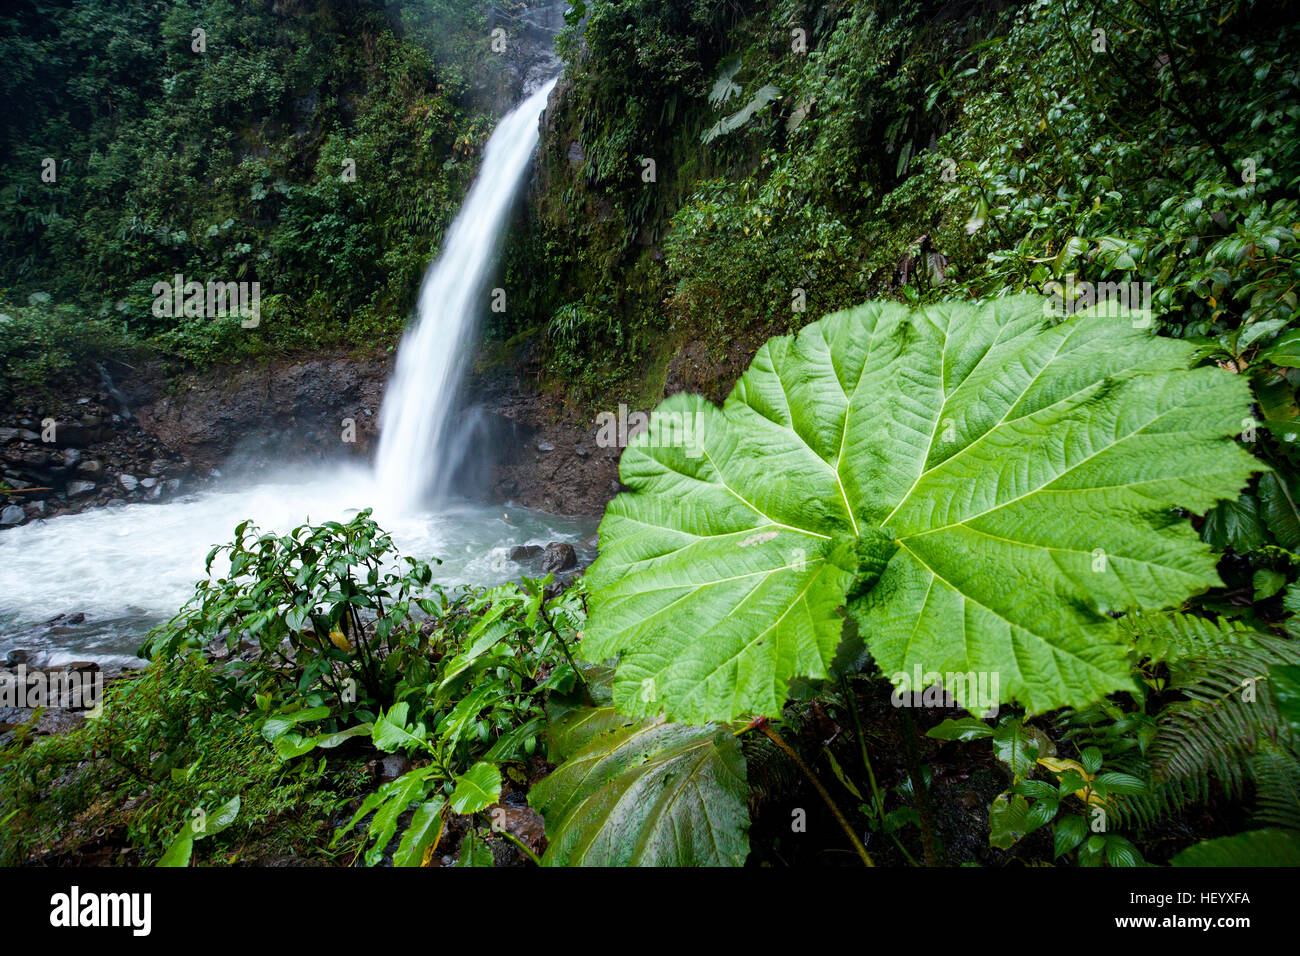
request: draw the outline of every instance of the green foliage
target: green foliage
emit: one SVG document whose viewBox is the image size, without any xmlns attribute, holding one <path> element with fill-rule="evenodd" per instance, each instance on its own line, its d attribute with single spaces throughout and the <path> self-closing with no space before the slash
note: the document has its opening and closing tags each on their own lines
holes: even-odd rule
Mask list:
<svg viewBox="0 0 1300 956">
<path fill-rule="evenodd" d="M 739 740 L 723 726 L 695 727 L 665 722 L 662 718 L 635 720 L 621 716 L 610 706 L 573 710 L 549 728 L 550 759 L 561 764 L 553 774 L 534 787 L 529 801 L 544 814 L 550 844 L 542 862 L 552 866 L 740 866 L 749 852 L 746 765 Z"/>
<path fill-rule="evenodd" d="M 335 846 L 363 823 L 369 844 L 364 861 L 374 866 L 390 851 L 395 865 L 421 866 L 443 829 L 446 810 L 472 816 L 496 801 L 503 786 L 499 766 L 525 760 L 536 751 L 546 695 L 582 686 L 568 649 L 586 615 L 581 582 L 549 600 L 544 594 L 550 578 L 448 595 L 431 582 L 430 564 L 397 554 L 392 541 L 363 510 L 348 522 L 301 526 L 286 535 L 260 535 L 247 521 L 236 527 L 234 543 L 212 549 L 209 571 L 220 554 L 229 559 L 229 573 L 199 582 L 192 604 L 152 634 L 148 647 L 158 663 L 219 640 L 232 654 L 216 675 L 224 707 L 242 724 L 255 729 L 277 758 L 288 766 L 308 754 L 333 751 L 354 738 L 367 738 L 378 751 L 409 757 L 414 767 L 367 796 L 334 838 Z"/>
<path fill-rule="evenodd" d="M 120 840 L 126 854 L 120 861 L 150 864 L 164 859 L 182 865 L 199 849 L 192 839 L 203 836 L 210 860 L 254 860 L 291 853 L 308 860 L 328 861 L 329 820 L 360 787 L 358 768 L 345 762 L 329 768 L 322 762 L 282 763 L 253 724 L 228 710 L 220 673 L 195 655 L 182 654 L 108 685 L 102 705 L 80 727 L 62 735 L 32 739 L 20 736 L 0 751 L 0 811 L 9 838 L 0 842 L 0 863 L 17 866 L 32 857 L 75 858 L 105 840 Z"/>
<path fill-rule="evenodd" d="M 390 5 L 336 4 L 284 9 L 211 0 L 178 6 L 143 2 L 64 4 L 25 0 L 0 14 L 0 57 L 17 67 L 0 80 L 0 102 L 7 117 L 0 175 L 0 285 L 23 295 L 36 291 L 200 364 L 292 349 L 371 343 L 399 332 L 426 265 L 467 186 L 487 123 L 466 107 L 468 83 L 481 80 L 468 51 L 483 40 L 488 4 L 479 0 L 438 0 Z M 156 316 L 153 286 L 180 273 L 189 281 L 259 281 L 264 308 L 258 328 L 244 330 L 237 321 Z M 193 50 L 195 24 L 205 28 L 206 51 Z M 42 180 L 45 158 L 55 160 L 56 181 Z"/>
<path fill-rule="evenodd" d="M 1300 647 L 1290 640 L 1254 635 L 1251 646 L 1224 644 L 1174 684 L 1186 699 L 1171 704 L 1160 713 L 1158 736 L 1150 753 L 1155 777 L 1186 803 L 1206 800 L 1212 778 L 1230 795 L 1244 795 L 1247 781 L 1255 782 L 1259 822 L 1300 829 L 1300 806 L 1296 805 L 1294 782 L 1300 775 L 1300 741 L 1279 709 L 1270 678 L 1276 668 L 1300 665 Z"/>
<path fill-rule="evenodd" d="M 1039 728 L 1026 724 L 1019 715 L 1006 715 L 994 728 L 975 718 L 948 719 L 927 733 L 939 740 L 969 740 L 991 738 L 995 755 L 1012 773 L 1013 785 L 995 798 L 989 810 L 990 846 L 1006 850 L 1040 828 L 1052 826 L 1054 861 L 1074 851 L 1078 865 L 1123 867 L 1144 865 L 1142 855 L 1128 837 L 1108 831 L 1107 815 L 1119 797 L 1146 792 L 1146 781 L 1132 774 L 1103 769 L 1104 754 L 1096 745 L 1081 749 L 1078 760 L 1058 757 L 1056 744 Z"/>
<path fill-rule="evenodd" d="M 118 321 L 88 316 L 78 308 L 67 305 L 50 305 L 47 295 L 33 294 L 30 306 L 19 306 L 8 302 L 0 295 L 0 397 L 8 398 L 16 394 L 47 390 L 52 381 L 64 373 L 84 370 L 87 365 L 109 356 L 121 357 L 133 350 Z"/>
<path fill-rule="evenodd" d="M 166 851 L 158 863 L 158 867 L 186 867 L 190 865 L 196 841 L 218 834 L 229 826 L 237 818 L 241 804 L 241 797 L 237 795 L 218 808 L 210 819 L 203 811 L 197 814 L 183 826 L 179 834 Z"/>
<path fill-rule="evenodd" d="M 699 722 L 779 712 L 791 676 L 824 677 L 841 638 L 841 606 L 856 621 L 883 673 L 999 673 L 1001 701 L 1018 700 L 1032 712 L 1094 701 L 1130 682 L 1126 645 L 1107 612 L 1161 607 L 1218 583 L 1213 560 L 1172 507 L 1203 511 L 1244 484 L 1254 459 L 1229 443 L 1247 405 L 1245 384 L 1217 370 L 1187 370 L 1191 347 L 1142 334 L 1128 319 L 1091 313 L 1050 325 L 1037 298 L 1016 298 L 975 306 L 957 302 L 918 311 L 875 304 L 826 318 L 799 335 L 766 343 L 721 410 L 690 396 L 667 400 L 621 459 L 621 479 L 632 491 L 612 501 L 601 527 L 602 554 L 588 575 L 594 604 L 582 651 L 590 661 L 620 656 L 613 698 L 621 711 Z"/>
<path fill-rule="evenodd" d="M 189 605 L 152 635 L 145 649 L 150 656 L 171 655 L 181 648 L 200 648 L 220 638 L 233 653 L 244 639 L 256 642 L 256 657 L 232 666 L 251 700 L 256 693 L 312 695 L 326 693 L 342 715 L 390 704 L 411 663 L 409 653 L 419 642 L 417 613 L 433 614 L 443 610 L 444 596 L 431 584 L 432 570 L 429 563 L 396 556 L 392 538 L 381 531 L 365 509 L 345 524 L 334 522 L 301 526 L 286 535 L 262 534 L 247 520 L 236 527 L 234 543 L 213 548 L 204 565 L 209 577 L 199 582 Z M 229 572 L 212 579 L 213 562 L 224 553 L 229 559 Z"/>
</svg>

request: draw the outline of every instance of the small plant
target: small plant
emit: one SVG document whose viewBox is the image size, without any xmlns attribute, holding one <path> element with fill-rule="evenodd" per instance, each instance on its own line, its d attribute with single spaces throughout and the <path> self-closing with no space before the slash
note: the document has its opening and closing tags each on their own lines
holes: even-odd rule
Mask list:
<svg viewBox="0 0 1300 956">
<path fill-rule="evenodd" d="M 198 583 L 194 599 L 173 620 L 155 631 L 141 652 L 168 657 L 182 648 L 200 648 L 220 639 L 232 655 L 238 655 L 245 641 L 253 642 L 252 660 L 235 659 L 227 670 L 248 705 L 259 692 L 281 697 L 290 690 L 299 699 L 323 693 L 341 718 L 355 712 L 372 717 L 376 708 L 391 705 L 419 639 L 420 616 L 441 612 L 445 597 L 432 582 L 432 569 L 428 563 L 397 555 L 391 537 L 382 532 L 365 509 L 347 523 L 329 522 L 301 526 L 286 535 L 260 534 L 250 521 L 237 525 L 233 543 L 212 548 L 204 566 L 210 577 Z M 229 559 L 229 571 L 211 579 L 215 560 L 224 553 Z"/>
</svg>

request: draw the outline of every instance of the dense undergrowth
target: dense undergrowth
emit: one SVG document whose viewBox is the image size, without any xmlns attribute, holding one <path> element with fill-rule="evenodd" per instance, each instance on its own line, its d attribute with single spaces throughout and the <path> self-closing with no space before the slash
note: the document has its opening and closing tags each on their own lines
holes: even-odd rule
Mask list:
<svg viewBox="0 0 1300 956">
<path fill-rule="evenodd" d="M 1300 783 L 1300 486 L 1298 482 L 1300 85 L 1295 28 L 1282 2 L 1151 0 L 1004 4 L 594 1 L 576 5 L 559 45 L 568 65 L 526 221 L 506 253 L 512 308 L 488 329 L 499 340 L 535 339 L 544 383 L 580 402 L 657 399 L 679 345 L 752 343 L 758 354 L 723 406 L 677 394 L 622 459 L 623 485 L 601 528 L 601 557 L 584 581 L 557 595 L 542 582 L 445 595 L 367 519 L 267 537 L 241 526 L 225 573 L 154 638 L 147 675 L 120 683 L 86 729 L 52 740 L 17 739 L 0 757 L 0 818 L 22 822 L 6 860 L 77 851 L 114 804 L 139 862 L 224 862 L 292 852 L 312 859 L 422 865 L 454 830 L 459 860 L 480 865 L 503 840 L 527 858 L 494 818 L 508 793 L 525 794 L 546 821 L 545 864 L 788 862 L 814 817 L 821 847 L 870 863 L 1296 863 Z M 347 207 L 327 178 L 292 186 L 272 154 L 240 167 L 222 202 L 262 184 L 273 233 L 264 262 L 357 314 L 345 336 L 379 327 L 424 257 L 369 230 L 411 196 Z M 14 288 L 117 276 L 207 263 L 195 219 L 168 220 L 169 235 L 76 231 L 56 215 L 38 235 L 52 253 L 78 251 L 80 276 L 7 259 Z M 476 122 L 445 98 L 403 87 L 411 49 L 400 44 L 362 98 L 377 120 L 418 100 L 447 121 L 419 162 L 434 163 Z M 963 794 L 978 804 L 978 848 L 952 838 L 951 765 L 993 784 Z M 146 325 L 139 330 L 191 356 L 236 354 L 217 338 Z M 34 381 L 59 353 L 23 344 L 0 327 Z M 331 342 L 339 324 L 315 319 L 303 295 L 289 326 Z M 381 753 L 404 757 L 401 774 L 376 782 L 363 769 Z M 64 347 L 114 333 L 114 305 Z M 464 181 L 454 158 L 437 209 L 444 218 Z M 312 164 L 338 161 L 340 144 L 322 133 Z M 56 312 L 14 313 L 47 338 Z M 410 130 L 393 129 L 374 149 L 409 148 Z M 230 655 L 213 663 L 196 654 L 216 640 Z M 312 233 L 333 214 L 349 226 Z M 232 241 L 258 222 L 234 219 Z M 224 209 L 204 217 L 222 235 Z"/>
<path fill-rule="evenodd" d="M 1201 339 L 1223 359 L 1244 360 L 1281 332 L 1296 308 L 1297 139 L 1300 105 L 1294 23 L 1282 2 L 1240 0 L 1206 4 L 1167 0 L 1003 4 L 762 2 L 756 4 L 636 2 L 586 4 L 587 20 L 560 38 L 568 60 L 567 85 L 543 148 L 543 179 L 531 228 L 514 240 L 511 281 L 532 287 L 533 311 L 506 316 L 504 335 L 531 325 L 544 343 L 543 372 L 557 388 L 589 399 L 611 388 L 650 404 L 676 346 L 695 339 L 719 350 L 742 335 L 751 344 L 872 296 L 914 301 L 1048 291 L 1050 281 L 1146 283 L 1159 326 L 1170 334 Z"/>
<path fill-rule="evenodd" d="M 425 269 L 477 166 L 477 150 L 492 127 L 487 104 L 470 89 L 491 73 L 487 3 L 438 0 L 381 7 L 360 3 L 133 2 L 76 4 L 32 0 L 0 13 L 0 55 L 9 66 L 0 82 L 0 145 L 0 311 L 7 313 L 5 360 L 18 378 L 43 381 L 55 360 L 28 361 L 18 346 L 39 346 L 44 325 L 96 326 L 198 364 L 315 348 L 392 340 L 400 332 Z M 255 329 L 234 318 L 156 315 L 154 285 L 180 274 L 188 281 L 259 282 L 261 314 Z M 89 341 L 70 361 L 107 351 Z"/>
<path fill-rule="evenodd" d="M 216 576 L 201 583 L 192 602 L 141 649 L 154 661 L 141 675 L 118 680 L 82 727 L 65 735 L 35 739 L 23 730 L 0 754 L 0 805 L 7 832 L 0 863 L 72 861 L 99 852 L 106 862 L 154 864 L 281 862 L 426 864 L 451 813 L 479 816 L 478 827 L 461 827 L 457 834 L 465 865 L 481 865 L 491 834 L 504 832 L 485 811 L 508 791 L 528 785 L 530 758 L 542 756 L 543 706 L 554 693 L 553 706 L 584 687 L 568 651 L 584 613 L 582 586 L 547 597 L 547 580 L 448 593 L 432 584 L 429 564 L 396 555 L 391 541 L 364 512 L 348 523 L 305 526 L 285 536 L 261 535 L 245 523 L 232 544 L 211 554 Z M 400 769 L 377 787 L 375 762 L 396 755 Z"/>
</svg>

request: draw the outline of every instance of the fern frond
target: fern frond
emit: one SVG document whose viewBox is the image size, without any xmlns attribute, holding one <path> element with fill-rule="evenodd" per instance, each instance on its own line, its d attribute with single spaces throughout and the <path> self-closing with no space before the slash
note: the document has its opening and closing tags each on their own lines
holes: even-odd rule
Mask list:
<svg viewBox="0 0 1300 956">
<path fill-rule="evenodd" d="M 1118 621 L 1120 631 L 1130 638 L 1138 660 L 1147 659 L 1174 664 L 1188 658 L 1208 658 L 1218 656 L 1226 646 L 1250 645 L 1255 632 L 1239 622 L 1223 618 L 1208 618 L 1180 612 L 1157 611 L 1131 613 Z"/>
<path fill-rule="evenodd" d="M 1251 646 L 1236 645 L 1214 657 L 1189 661 L 1192 666 L 1176 686 L 1188 699 L 1169 706 L 1160 716 L 1160 731 L 1152 750 L 1152 763 L 1157 779 L 1185 781 L 1198 793 L 1204 790 L 1199 784 L 1212 776 L 1218 779 L 1231 796 L 1240 796 L 1249 777 L 1250 757 L 1264 749 L 1275 748 L 1288 734 L 1267 683 L 1270 665 L 1300 663 L 1300 643 L 1254 633 Z"/>
<path fill-rule="evenodd" d="M 1255 782 L 1255 810 L 1254 819 L 1259 826 L 1278 826 L 1300 830 L 1300 762 L 1294 752 L 1278 749 L 1258 754 L 1252 760 L 1251 769 Z"/>
</svg>

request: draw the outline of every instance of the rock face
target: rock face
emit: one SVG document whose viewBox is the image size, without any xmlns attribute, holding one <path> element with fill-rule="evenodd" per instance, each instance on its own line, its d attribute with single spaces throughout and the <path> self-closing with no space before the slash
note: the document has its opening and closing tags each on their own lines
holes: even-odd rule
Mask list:
<svg viewBox="0 0 1300 956">
<path fill-rule="evenodd" d="M 335 351 L 297 362 L 220 369 L 188 378 L 181 387 L 142 406 L 136 413 L 143 426 L 169 449 L 194 463 L 196 469 L 210 469 L 233 460 L 255 466 L 261 462 L 306 461 L 368 456 L 377 433 L 379 410 L 390 369 L 387 353 L 362 358 Z M 161 462 L 144 462 L 139 471 L 157 478 L 169 473 Z"/>
</svg>

